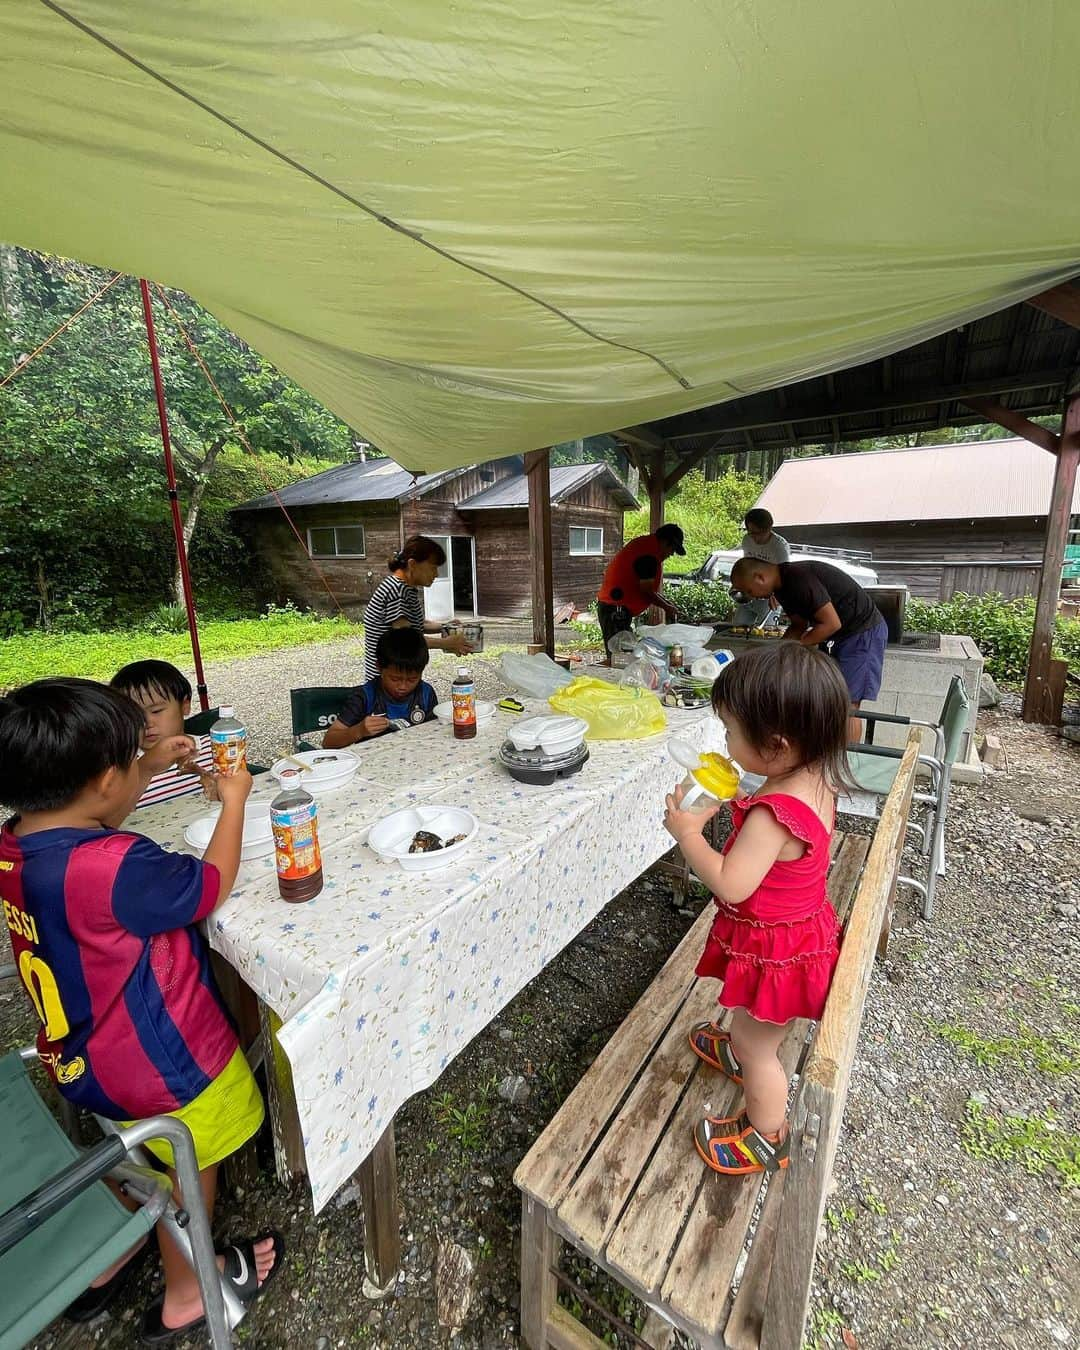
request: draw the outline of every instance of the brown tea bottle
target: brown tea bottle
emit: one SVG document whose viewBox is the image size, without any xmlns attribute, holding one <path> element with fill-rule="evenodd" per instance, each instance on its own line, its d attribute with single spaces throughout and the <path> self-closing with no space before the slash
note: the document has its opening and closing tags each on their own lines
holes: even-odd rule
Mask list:
<svg viewBox="0 0 1080 1350">
<path fill-rule="evenodd" d="M 454 737 L 460 739 L 467 739 L 475 737 L 477 733 L 477 725 L 475 699 L 475 685 L 473 676 L 466 666 L 460 666 L 451 687 Z"/>
<path fill-rule="evenodd" d="M 285 770 L 280 776 L 281 790 L 270 803 L 271 822 L 275 846 L 275 857 L 280 893 L 283 899 L 293 903 L 307 901 L 318 895 L 324 886 L 318 831 L 318 809 L 313 797 L 301 786 L 299 770 Z"/>
</svg>

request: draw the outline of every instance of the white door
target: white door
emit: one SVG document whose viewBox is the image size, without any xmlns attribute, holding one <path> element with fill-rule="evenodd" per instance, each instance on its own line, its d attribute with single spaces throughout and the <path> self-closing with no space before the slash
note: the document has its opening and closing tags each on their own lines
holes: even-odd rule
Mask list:
<svg viewBox="0 0 1080 1350">
<path fill-rule="evenodd" d="M 434 583 L 424 592 L 425 616 L 428 620 L 446 622 L 454 618 L 454 598 L 451 557 L 451 541 L 449 536 L 430 536 L 445 550 L 447 560 L 439 570 Z"/>
</svg>

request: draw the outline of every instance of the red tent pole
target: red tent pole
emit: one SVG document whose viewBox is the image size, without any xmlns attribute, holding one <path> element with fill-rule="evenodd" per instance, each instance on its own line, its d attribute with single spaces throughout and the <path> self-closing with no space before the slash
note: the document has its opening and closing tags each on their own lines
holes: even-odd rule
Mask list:
<svg viewBox="0 0 1080 1350">
<path fill-rule="evenodd" d="M 184 537 L 162 379 L 160 369 L 149 287 L 146 280 L 140 278 L 139 283 L 151 362 L 167 479 L 172 522 L 196 678 L 196 687 L 201 709 L 205 712 L 209 707 L 208 690 L 205 679 L 198 633 L 196 611 Z"/>
</svg>

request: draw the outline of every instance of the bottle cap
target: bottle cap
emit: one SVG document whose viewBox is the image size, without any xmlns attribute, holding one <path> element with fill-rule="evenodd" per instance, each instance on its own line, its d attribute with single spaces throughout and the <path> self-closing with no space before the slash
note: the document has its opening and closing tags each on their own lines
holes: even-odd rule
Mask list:
<svg viewBox="0 0 1080 1350">
<path fill-rule="evenodd" d="M 219 714 L 222 719 L 234 717 L 234 707 L 227 705 L 221 705 L 219 708 Z"/>
<path fill-rule="evenodd" d="M 460 665 L 457 669 L 458 676 L 467 676 L 469 673 L 468 667 L 464 665 Z"/>
<path fill-rule="evenodd" d="M 295 780 L 299 781 L 300 775 L 300 771 L 295 768 L 284 768 L 278 775 L 279 782 L 283 787 L 288 782 Z"/>
</svg>

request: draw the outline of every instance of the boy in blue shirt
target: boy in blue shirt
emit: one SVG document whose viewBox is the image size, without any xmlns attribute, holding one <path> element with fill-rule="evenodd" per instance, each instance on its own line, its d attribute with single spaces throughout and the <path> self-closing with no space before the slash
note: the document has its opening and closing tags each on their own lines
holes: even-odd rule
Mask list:
<svg viewBox="0 0 1080 1350">
<path fill-rule="evenodd" d="M 438 697 L 433 687 L 421 679 L 429 659 L 429 650 L 422 634 L 410 627 L 388 629 L 379 639 L 376 650 L 378 675 L 364 684 L 354 688 L 334 723 L 325 734 L 323 744 L 326 749 L 337 749 L 396 730 L 395 721 L 418 726 L 433 719 Z"/>
</svg>

